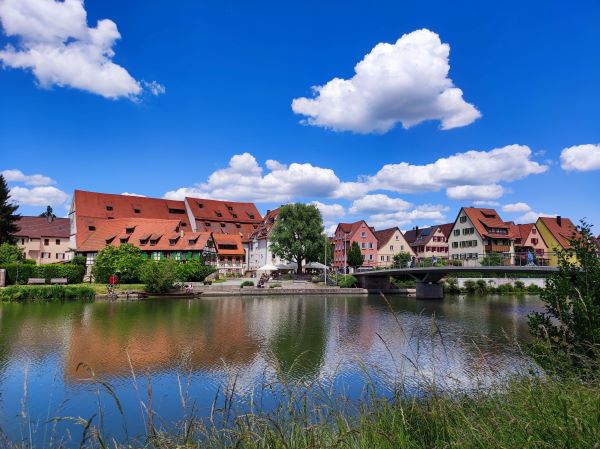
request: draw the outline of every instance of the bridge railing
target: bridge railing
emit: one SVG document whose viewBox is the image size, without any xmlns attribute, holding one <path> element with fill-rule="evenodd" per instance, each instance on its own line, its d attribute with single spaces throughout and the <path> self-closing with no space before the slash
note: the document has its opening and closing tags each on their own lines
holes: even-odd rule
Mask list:
<svg viewBox="0 0 600 449">
<path fill-rule="evenodd" d="M 448 266 L 467 267 L 521 267 L 544 266 L 550 266 L 550 259 L 557 253 L 547 252 L 543 254 L 535 254 L 524 252 L 517 252 L 515 253 L 500 253 L 484 254 L 476 253 L 462 254 L 457 257 L 443 257 L 415 258 L 406 262 L 403 266 L 391 265 L 393 266 L 381 266 L 374 269 L 382 269 L 423 268 Z M 361 272 L 373 270 L 364 268 L 359 270 Z"/>
</svg>

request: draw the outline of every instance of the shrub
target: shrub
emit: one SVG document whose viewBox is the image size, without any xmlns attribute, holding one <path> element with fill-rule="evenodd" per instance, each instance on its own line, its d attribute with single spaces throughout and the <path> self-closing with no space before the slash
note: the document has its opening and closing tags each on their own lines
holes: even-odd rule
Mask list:
<svg viewBox="0 0 600 449">
<path fill-rule="evenodd" d="M 525 289 L 525 283 L 522 281 L 515 281 L 514 285 L 515 291 L 524 291 Z"/>
<path fill-rule="evenodd" d="M 205 278 L 216 271 L 214 267 L 205 265 L 199 260 L 194 259 L 184 262 L 180 262 L 177 267 L 177 280 L 185 282 L 201 282 L 205 280 Z"/>
<path fill-rule="evenodd" d="M 17 284 L 26 284 L 29 278 L 37 277 L 35 269 L 36 271 L 37 266 L 29 264 L 10 264 L 3 266 L 6 270 L 6 281 L 8 285 Z"/>
<path fill-rule="evenodd" d="M 7 274 L 7 284 L 11 285 L 17 283 L 17 275 L 18 277 L 18 284 L 27 284 L 28 278 L 42 278 L 48 281 L 53 278 L 67 278 L 67 283 L 82 283 L 85 272 L 85 267 L 69 264 L 52 264 L 42 265 L 20 264 L 11 264 L 6 266 Z"/>
<path fill-rule="evenodd" d="M 341 276 L 338 280 L 338 286 L 342 288 L 353 288 L 357 286 L 358 282 L 357 278 L 351 275 L 344 275 L 346 276 Z"/>
<path fill-rule="evenodd" d="M 142 264 L 139 270 L 139 277 L 142 283 L 144 283 L 146 291 L 152 293 L 164 293 L 171 289 L 176 280 L 177 274 L 177 262 L 171 259 L 165 259 L 160 261 L 148 261 Z"/>
<path fill-rule="evenodd" d="M 95 298 L 95 292 L 93 288 L 88 286 L 66 286 L 62 285 L 44 286 L 31 286 L 13 285 L 0 290 L 0 300 L 5 301 L 47 300 L 70 300 L 81 299 L 90 300 Z"/>
<path fill-rule="evenodd" d="M 96 257 L 92 271 L 94 278 L 97 283 L 108 283 L 111 275 L 117 273 L 121 283 L 137 283 L 140 279 L 138 271 L 144 262 L 140 249 L 130 244 L 122 244 L 118 247 L 112 246 L 108 246 L 99 251 Z"/>
<path fill-rule="evenodd" d="M 488 293 L 488 286 L 485 280 L 481 279 L 480 279 L 476 281 L 476 292 L 479 294 L 484 295 L 484 294 Z"/>
<path fill-rule="evenodd" d="M 401 252 L 393 256 L 393 267 L 396 268 L 406 268 L 412 257 L 410 253 L 406 252 Z"/>
<path fill-rule="evenodd" d="M 444 292 L 448 294 L 460 294 L 461 292 L 460 288 L 459 288 L 457 279 L 456 278 L 448 277 L 444 283 L 443 284 Z"/>
<path fill-rule="evenodd" d="M 280 284 L 272 284 L 268 287 L 271 288 L 280 288 L 283 286 Z"/>
<path fill-rule="evenodd" d="M 464 282 L 464 287 L 465 291 L 469 294 L 473 294 L 476 293 L 477 289 L 477 283 L 474 281 L 472 280 L 468 280 Z"/>
<path fill-rule="evenodd" d="M 525 288 L 528 293 L 537 294 L 541 293 L 543 290 L 544 289 L 535 284 L 531 284 Z"/>
<path fill-rule="evenodd" d="M 20 248 L 16 245 L 11 244 L 7 243 L 2 243 L 4 244 L 0 244 L 0 267 L 5 265 L 23 261 L 24 257 L 23 253 Z"/>
<path fill-rule="evenodd" d="M 85 269 L 86 265 L 86 258 L 83 256 L 75 256 L 71 259 L 70 263 L 74 265 L 79 265 L 84 267 Z"/>
<path fill-rule="evenodd" d="M 512 293 L 514 290 L 513 286 L 509 284 L 505 284 L 501 285 L 496 288 L 496 292 L 499 294 L 503 294 Z"/>
<path fill-rule="evenodd" d="M 254 285 L 255 285 L 253 281 L 246 280 L 241 283 L 240 288 L 247 287 L 254 287 Z"/>
</svg>

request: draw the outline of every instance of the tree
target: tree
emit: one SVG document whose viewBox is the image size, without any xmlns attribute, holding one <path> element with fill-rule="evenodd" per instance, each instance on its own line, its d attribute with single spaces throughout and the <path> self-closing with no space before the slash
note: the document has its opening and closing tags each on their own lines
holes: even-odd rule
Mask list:
<svg viewBox="0 0 600 449">
<path fill-rule="evenodd" d="M 331 244 L 327 235 L 324 235 L 320 253 L 319 253 L 317 261 L 327 266 L 331 266 L 333 261 L 333 248 Z"/>
<path fill-rule="evenodd" d="M 138 270 L 144 261 L 140 249 L 130 244 L 122 244 L 118 247 L 112 246 L 108 246 L 99 251 L 96 257 L 92 271 L 95 281 L 101 283 L 107 283 L 111 274 L 117 274 L 121 283 L 134 283 L 138 281 L 139 277 Z"/>
<path fill-rule="evenodd" d="M 57 217 L 56 216 L 53 212 L 53 208 L 49 205 L 48 204 L 46 211 L 40 214 L 39 217 L 45 217 L 53 219 Z"/>
<path fill-rule="evenodd" d="M 356 268 L 362 266 L 363 262 L 363 257 L 359 245 L 356 241 L 353 241 L 349 250 L 347 254 L 347 264 L 351 267 Z"/>
<path fill-rule="evenodd" d="M 406 252 L 401 252 L 393 256 L 393 267 L 396 268 L 406 268 L 408 264 L 409 261 L 411 261 L 412 257 L 410 253 Z"/>
<path fill-rule="evenodd" d="M 270 236 L 272 253 L 283 259 L 296 262 L 298 275 L 302 273 L 302 260 L 313 261 L 318 260 L 319 254 L 323 249 L 323 221 L 320 213 L 316 206 L 299 203 L 285 205 L 281 207 Z"/>
<path fill-rule="evenodd" d="M 570 249 L 558 251 L 559 271 L 547 278 L 545 290 L 539 295 L 545 304 L 545 311 L 529 314 L 529 328 L 536 340 L 533 348 L 534 355 L 543 368 L 558 369 L 565 366 L 584 371 L 588 369 L 597 370 L 600 366 L 600 263 L 590 225 L 581 220 L 581 225 L 577 226 L 577 233 L 569 239 Z"/>
<path fill-rule="evenodd" d="M 20 219 L 20 215 L 15 213 L 19 206 L 8 201 L 11 198 L 8 186 L 3 175 L 0 174 L 0 244 L 5 243 L 14 243 L 15 241 L 14 234 L 20 230 L 16 222 Z"/>
<path fill-rule="evenodd" d="M 214 267 L 205 265 L 199 260 L 194 259 L 186 262 L 179 263 L 177 267 L 177 280 L 187 282 L 202 282 L 207 277 L 216 271 Z"/>
<path fill-rule="evenodd" d="M 148 261 L 142 264 L 139 269 L 139 275 L 140 279 L 145 285 L 146 291 L 152 293 L 164 293 L 173 287 L 177 277 L 177 273 L 178 263 L 171 259 L 164 259 L 159 261 Z"/>
<path fill-rule="evenodd" d="M 24 256 L 22 250 L 17 246 L 12 244 L 6 243 L 2 243 L 0 246 L 0 266 L 5 266 L 5 265 L 24 261 Z"/>
</svg>

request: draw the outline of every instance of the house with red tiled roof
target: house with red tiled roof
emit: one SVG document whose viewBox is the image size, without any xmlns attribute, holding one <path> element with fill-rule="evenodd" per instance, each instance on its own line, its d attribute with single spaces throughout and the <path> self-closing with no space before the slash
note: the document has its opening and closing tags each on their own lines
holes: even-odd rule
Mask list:
<svg viewBox="0 0 600 449">
<path fill-rule="evenodd" d="M 548 248 L 544 240 L 535 223 L 523 224 L 515 224 L 511 222 L 511 233 L 515 238 L 514 246 L 515 256 L 515 264 L 520 265 L 528 264 L 530 252 L 535 257 L 534 262 L 539 265 L 547 265 L 549 261 L 546 256 Z"/>
<path fill-rule="evenodd" d="M 548 247 L 548 257 L 550 265 L 554 266 L 558 266 L 558 257 L 556 252 L 560 250 L 567 250 L 571 248 L 569 241 L 579 235 L 576 227 L 570 219 L 559 216 L 554 217 L 539 217 L 536 223 L 537 228 L 544 239 Z"/>
<path fill-rule="evenodd" d="M 395 255 L 402 252 L 406 252 L 415 257 L 415 254 L 410 246 L 405 239 L 404 236 L 398 227 L 395 227 L 386 229 L 373 231 L 378 242 L 378 256 L 377 265 L 381 267 L 391 267 L 393 264 L 393 259 Z"/>
<path fill-rule="evenodd" d="M 332 266 L 337 269 L 341 269 L 346 267 L 347 254 L 351 246 L 352 242 L 357 242 L 361 250 L 363 258 L 363 267 L 376 267 L 378 263 L 378 241 L 373 229 L 363 220 L 352 223 L 339 223 L 336 229 L 334 236 L 335 245 L 334 248 L 334 258 Z"/>
<path fill-rule="evenodd" d="M 26 258 L 34 260 L 39 264 L 59 263 L 70 259 L 72 254 L 70 250 L 70 228 L 69 219 L 64 218 L 46 217 L 23 216 L 16 223 L 19 229 L 14 235 L 17 245 L 23 252 Z"/>
<path fill-rule="evenodd" d="M 416 227 L 411 230 L 405 232 L 404 236 L 418 260 L 422 260 L 435 257 L 439 260 L 448 258 L 449 251 L 448 240 L 453 223 L 448 224 L 436 225 L 430 227 L 422 228 Z"/>
<path fill-rule="evenodd" d="M 491 254 L 501 254 L 506 264 L 513 264 L 515 235 L 511 232 L 512 227 L 511 223 L 504 222 L 494 209 L 467 207 L 462 207 L 454 223 L 449 239 L 449 254 L 451 259 L 467 261 L 475 266 L 481 264 L 482 259 Z"/>
<path fill-rule="evenodd" d="M 226 275 L 244 275 L 246 266 L 245 261 L 245 256 L 246 252 L 244 248 L 241 236 L 238 234 L 232 234 L 214 233 L 212 234 L 217 251 L 217 258 L 218 260 L 217 267 L 220 273 Z"/>
</svg>

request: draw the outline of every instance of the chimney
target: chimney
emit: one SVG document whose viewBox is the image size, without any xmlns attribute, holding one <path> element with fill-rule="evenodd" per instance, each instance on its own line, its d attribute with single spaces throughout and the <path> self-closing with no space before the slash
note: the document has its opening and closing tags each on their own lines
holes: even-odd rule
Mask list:
<svg viewBox="0 0 600 449">
<path fill-rule="evenodd" d="M 53 218 L 52 214 L 48 214 L 47 217 L 47 219 L 48 223 L 52 223 L 53 219 Z"/>
<path fill-rule="evenodd" d="M 556 215 L 556 221 L 559 227 L 562 227 L 562 218 L 559 214 L 557 217 Z"/>
<path fill-rule="evenodd" d="M 415 226 L 416 235 L 418 236 L 419 231 L 419 227 L 417 226 Z"/>
</svg>

